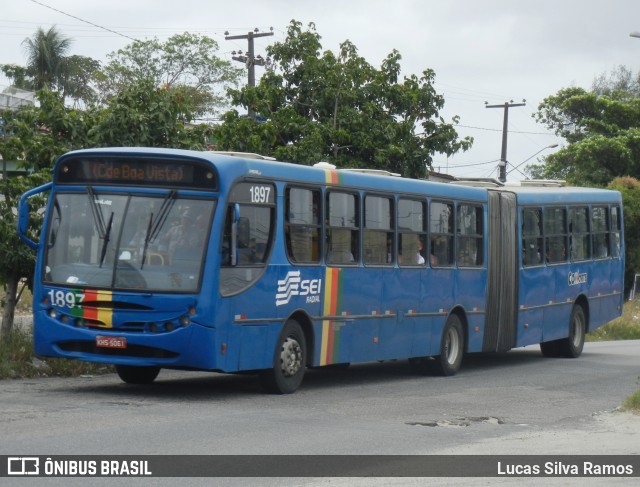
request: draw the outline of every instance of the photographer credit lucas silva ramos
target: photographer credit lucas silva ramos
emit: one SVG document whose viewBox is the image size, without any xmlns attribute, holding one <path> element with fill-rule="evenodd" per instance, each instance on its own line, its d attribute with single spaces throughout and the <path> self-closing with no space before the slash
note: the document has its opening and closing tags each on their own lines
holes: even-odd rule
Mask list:
<svg viewBox="0 0 640 487">
<path fill-rule="evenodd" d="M 506 463 L 499 460 L 497 464 L 498 472 L 498 476 L 535 476 L 539 475 L 558 476 L 634 476 L 634 466 L 627 464 L 601 464 L 588 461 L 573 463 L 566 463 L 559 461 L 549 461 L 542 464 L 526 464 Z"/>
</svg>

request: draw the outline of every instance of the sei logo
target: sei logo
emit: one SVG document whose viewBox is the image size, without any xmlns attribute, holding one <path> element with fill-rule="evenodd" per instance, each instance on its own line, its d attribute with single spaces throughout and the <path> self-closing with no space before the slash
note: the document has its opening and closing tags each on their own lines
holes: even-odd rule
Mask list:
<svg viewBox="0 0 640 487">
<path fill-rule="evenodd" d="M 322 284 L 322 279 L 309 279 L 303 280 L 300 276 L 300 271 L 289 271 L 284 279 L 278 281 L 278 288 L 276 296 L 276 306 L 288 304 L 293 296 L 306 296 L 306 303 L 319 303 Z"/>
</svg>

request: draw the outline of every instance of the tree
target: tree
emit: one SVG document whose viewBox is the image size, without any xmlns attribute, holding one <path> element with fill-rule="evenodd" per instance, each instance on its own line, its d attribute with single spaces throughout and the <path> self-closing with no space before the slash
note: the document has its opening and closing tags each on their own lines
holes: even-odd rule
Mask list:
<svg viewBox="0 0 640 487">
<path fill-rule="evenodd" d="M 610 90 L 608 95 L 599 95 L 594 92 L 588 92 L 581 88 L 574 87 L 561 90 L 555 95 L 548 97 L 540 104 L 536 117 L 538 122 L 542 123 L 568 142 L 567 146 L 559 151 L 546 157 L 545 164 L 532 166 L 528 168 L 535 177 L 564 179 L 575 185 L 605 186 L 616 177 L 628 175 L 635 176 L 640 175 L 640 98 L 634 97 L 627 91 Z"/>
<path fill-rule="evenodd" d="M 624 213 L 625 245 L 625 289 L 630 290 L 633 286 L 635 274 L 640 267 L 640 181 L 632 177 L 620 177 L 614 179 L 608 186 L 609 189 L 613 189 L 621 192 L 623 201 Z"/>
<path fill-rule="evenodd" d="M 36 95 L 38 106 L 30 105 L 25 105 L 14 111 L 8 110 L 1 113 L 0 117 L 4 123 L 5 136 L 0 141 L 0 154 L 5 160 L 20 161 L 24 168 L 30 172 L 42 170 L 50 170 L 58 156 L 65 152 L 75 149 L 90 146 L 91 142 L 88 137 L 88 130 L 93 125 L 92 118 L 94 113 L 66 107 L 62 94 L 41 89 Z"/>
<path fill-rule="evenodd" d="M 92 58 L 76 55 L 66 56 L 73 41 L 60 33 L 55 26 L 46 31 L 39 27 L 31 38 L 26 38 L 23 42 L 27 56 L 27 67 L 11 64 L 0 65 L 2 72 L 12 81 L 12 85 L 16 88 L 33 91 L 45 88 L 49 90 L 62 93 L 63 97 L 73 99 L 76 105 L 81 102 L 90 103 L 96 100 L 96 93 L 93 87 L 96 74 L 100 67 L 100 63 Z"/>
<path fill-rule="evenodd" d="M 633 71 L 622 65 L 608 73 L 603 73 L 595 79 L 592 85 L 592 91 L 597 95 L 611 95 L 615 93 L 632 98 L 636 98 L 640 97 L 640 73 L 634 75 Z"/>
<path fill-rule="evenodd" d="M 391 51 L 378 70 L 369 64 L 350 41 L 343 42 L 337 55 L 330 51 L 323 51 L 313 23 L 304 32 L 301 23 L 294 20 L 289 26 L 286 40 L 268 47 L 267 52 L 275 66 L 262 77 L 258 85 L 230 91 L 233 105 L 250 108 L 259 115 L 258 124 L 232 109 L 223 116 L 224 123 L 215 131 L 218 149 L 257 152 L 283 160 L 309 164 L 326 159 L 341 167 L 375 167 L 413 177 L 424 177 L 435 152 L 450 154 L 470 148 L 473 139 L 459 140 L 453 125 L 447 123 L 438 115 L 445 101 L 433 88 L 434 72 L 426 69 L 420 77 L 413 75 L 400 79 L 400 53 Z"/>
<path fill-rule="evenodd" d="M 0 65 L 0 69 L 4 75 L 12 81 L 12 86 L 19 89 L 32 91 L 34 89 L 33 85 L 33 81 L 28 73 L 28 68 L 14 64 L 4 64 Z"/>
<path fill-rule="evenodd" d="M 31 38 L 27 38 L 22 42 L 26 50 L 28 59 L 27 64 L 28 72 L 33 79 L 35 89 L 38 90 L 46 87 L 50 89 L 55 89 L 59 86 L 63 68 L 63 60 L 72 43 L 71 39 L 64 36 L 57 30 L 55 26 L 53 26 L 45 32 L 40 26 Z"/>
<path fill-rule="evenodd" d="M 45 171 L 25 177 L 0 180 L 0 185 L 2 192 L 0 199 L 0 246 L 3 250 L 0 254 L 0 282 L 5 288 L 5 295 L 2 299 L 3 310 L 2 317 L 2 326 L 0 330 L 0 339 L 6 340 L 12 330 L 20 280 L 25 277 L 28 283 L 32 283 L 35 260 L 35 254 L 25 245 L 20 240 L 16 231 L 16 220 L 15 209 L 19 196 L 25 191 L 31 187 L 42 184 L 49 176 Z M 35 238 L 41 225 L 41 216 L 35 212 L 31 215 L 29 228 L 31 236 Z M 43 206 L 44 202 L 41 196 L 39 203 Z"/>
<path fill-rule="evenodd" d="M 88 145 L 86 127 L 87 123 L 83 113 L 66 107 L 61 94 L 43 90 L 37 93 L 39 106 L 27 105 L 20 107 L 17 111 L 5 110 L 0 114 L 3 124 L 4 135 L 0 140 L 0 155 L 4 160 L 21 161 L 22 166 L 27 170 L 29 176 L 1 179 L 0 214 L 0 259 L 0 281 L 5 287 L 5 295 L 3 299 L 3 319 L 0 334 L 3 339 L 8 336 L 12 328 L 19 282 L 23 278 L 32 283 L 35 258 L 34 253 L 19 240 L 16 230 L 16 209 L 19 196 L 26 190 L 44 183 L 49 180 L 53 163 L 61 153 Z M 30 224 L 29 229 L 33 239 L 37 240 L 42 218 L 40 212 L 34 211 L 30 215 Z M 36 198 L 32 202 L 36 210 L 44 205 L 44 198 Z"/>
<path fill-rule="evenodd" d="M 96 111 L 93 122 L 88 134 L 91 145 L 100 147 L 111 146 L 130 146 L 169 147 L 193 149 L 204 149 L 209 137 L 209 126 L 202 124 L 192 124 L 197 110 L 194 99 L 185 95 L 181 87 L 175 88 L 157 87 L 149 80 L 142 80 L 133 83 L 128 88 L 111 98 L 106 108 Z"/>
<path fill-rule="evenodd" d="M 230 62 L 221 59 L 213 54 L 218 50 L 218 43 L 211 38 L 194 34 L 185 33 L 173 36 L 163 43 L 156 39 L 144 41 L 136 41 L 124 48 L 108 55 L 110 60 L 101 73 L 99 84 L 104 103 L 121 91 L 125 87 L 143 81 L 147 81 L 156 88 L 163 87 L 181 91 L 182 95 L 192 100 L 194 114 L 201 115 L 207 113 L 214 114 L 227 103 L 225 92 L 227 87 L 236 85 L 241 75 L 241 70 L 231 66 Z"/>
<path fill-rule="evenodd" d="M 16 231 L 16 213 L 17 199 L 26 190 L 50 180 L 53 164 L 60 155 L 71 150 L 87 147 L 116 146 L 146 146 L 203 149 L 209 136 L 207 125 L 192 125 L 194 109 L 192 99 L 184 96 L 180 89 L 158 88 L 145 81 L 134 84 L 113 97 L 107 107 L 81 110 L 66 106 L 62 94 L 44 90 L 37 92 L 39 106 L 24 106 L 15 111 L 6 110 L 0 114 L 3 123 L 4 137 L 0 138 L 0 156 L 6 160 L 20 161 L 23 167 L 29 172 L 29 176 L 1 180 L 0 219 L 0 282 L 6 286 L 4 302 L 2 336 L 8 336 L 12 326 L 19 280 L 23 278 L 31 281 L 33 275 L 34 255 L 18 238 Z M 30 220 L 33 240 L 37 242 L 44 200 L 33 199 Z"/>
<path fill-rule="evenodd" d="M 100 62 L 89 57 L 74 55 L 63 58 L 60 73 L 60 85 L 62 89 L 63 98 L 72 98 L 76 107 L 83 103 L 89 105 L 93 104 L 98 100 L 98 95 L 94 86 L 96 76 L 99 71 L 101 66 Z"/>
</svg>

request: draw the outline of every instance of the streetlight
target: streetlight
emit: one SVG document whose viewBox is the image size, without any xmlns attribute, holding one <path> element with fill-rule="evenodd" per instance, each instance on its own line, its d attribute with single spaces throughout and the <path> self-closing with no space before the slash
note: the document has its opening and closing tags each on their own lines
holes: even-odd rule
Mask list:
<svg viewBox="0 0 640 487">
<path fill-rule="evenodd" d="M 634 31 L 629 34 L 631 36 L 629 37 L 640 38 L 640 32 L 638 31 Z"/>
<path fill-rule="evenodd" d="M 518 169 L 521 165 L 525 163 L 540 153 L 545 150 L 554 148 L 558 147 L 559 144 L 555 143 L 544 147 L 511 169 L 507 174 L 509 174 L 515 170 L 518 170 L 523 176 L 528 177 Z"/>
</svg>

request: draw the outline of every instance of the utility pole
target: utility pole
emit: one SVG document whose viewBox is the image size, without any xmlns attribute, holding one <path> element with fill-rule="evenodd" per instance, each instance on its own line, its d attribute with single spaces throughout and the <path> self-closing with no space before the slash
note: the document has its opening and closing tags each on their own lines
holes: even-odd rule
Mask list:
<svg viewBox="0 0 640 487">
<path fill-rule="evenodd" d="M 260 37 L 270 36 L 274 35 L 272 27 L 270 32 L 258 32 L 257 27 L 253 32 L 249 32 L 245 35 L 238 35 L 232 36 L 227 32 L 225 32 L 225 40 L 248 39 L 248 50 L 244 55 L 242 51 L 232 51 L 232 59 L 236 61 L 244 63 L 248 69 L 248 86 L 255 87 L 255 66 L 266 66 L 268 59 L 265 60 L 261 55 L 255 56 L 254 53 L 254 39 Z M 256 115 L 252 108 L 248 107 L 248 116 L 250 120 L 254 121 Z"/>
<path fill-rule="evenodd" d="M 485 104 L 486 108 L 503 108 L 504 112 L 503 127 L 501 156 L 499 168 L 500 169 L 499 176 L 499 181 L 506 182 L 507 147 L 508 121 L 508 109 L 512 107 L 526 106 L 526 99 L 521 103 L 515 103 L 511 100 L 510 102 L 505 102 L 504 104 L 496 105 L 488 105 L 486 101 Z"/>
</svg>

